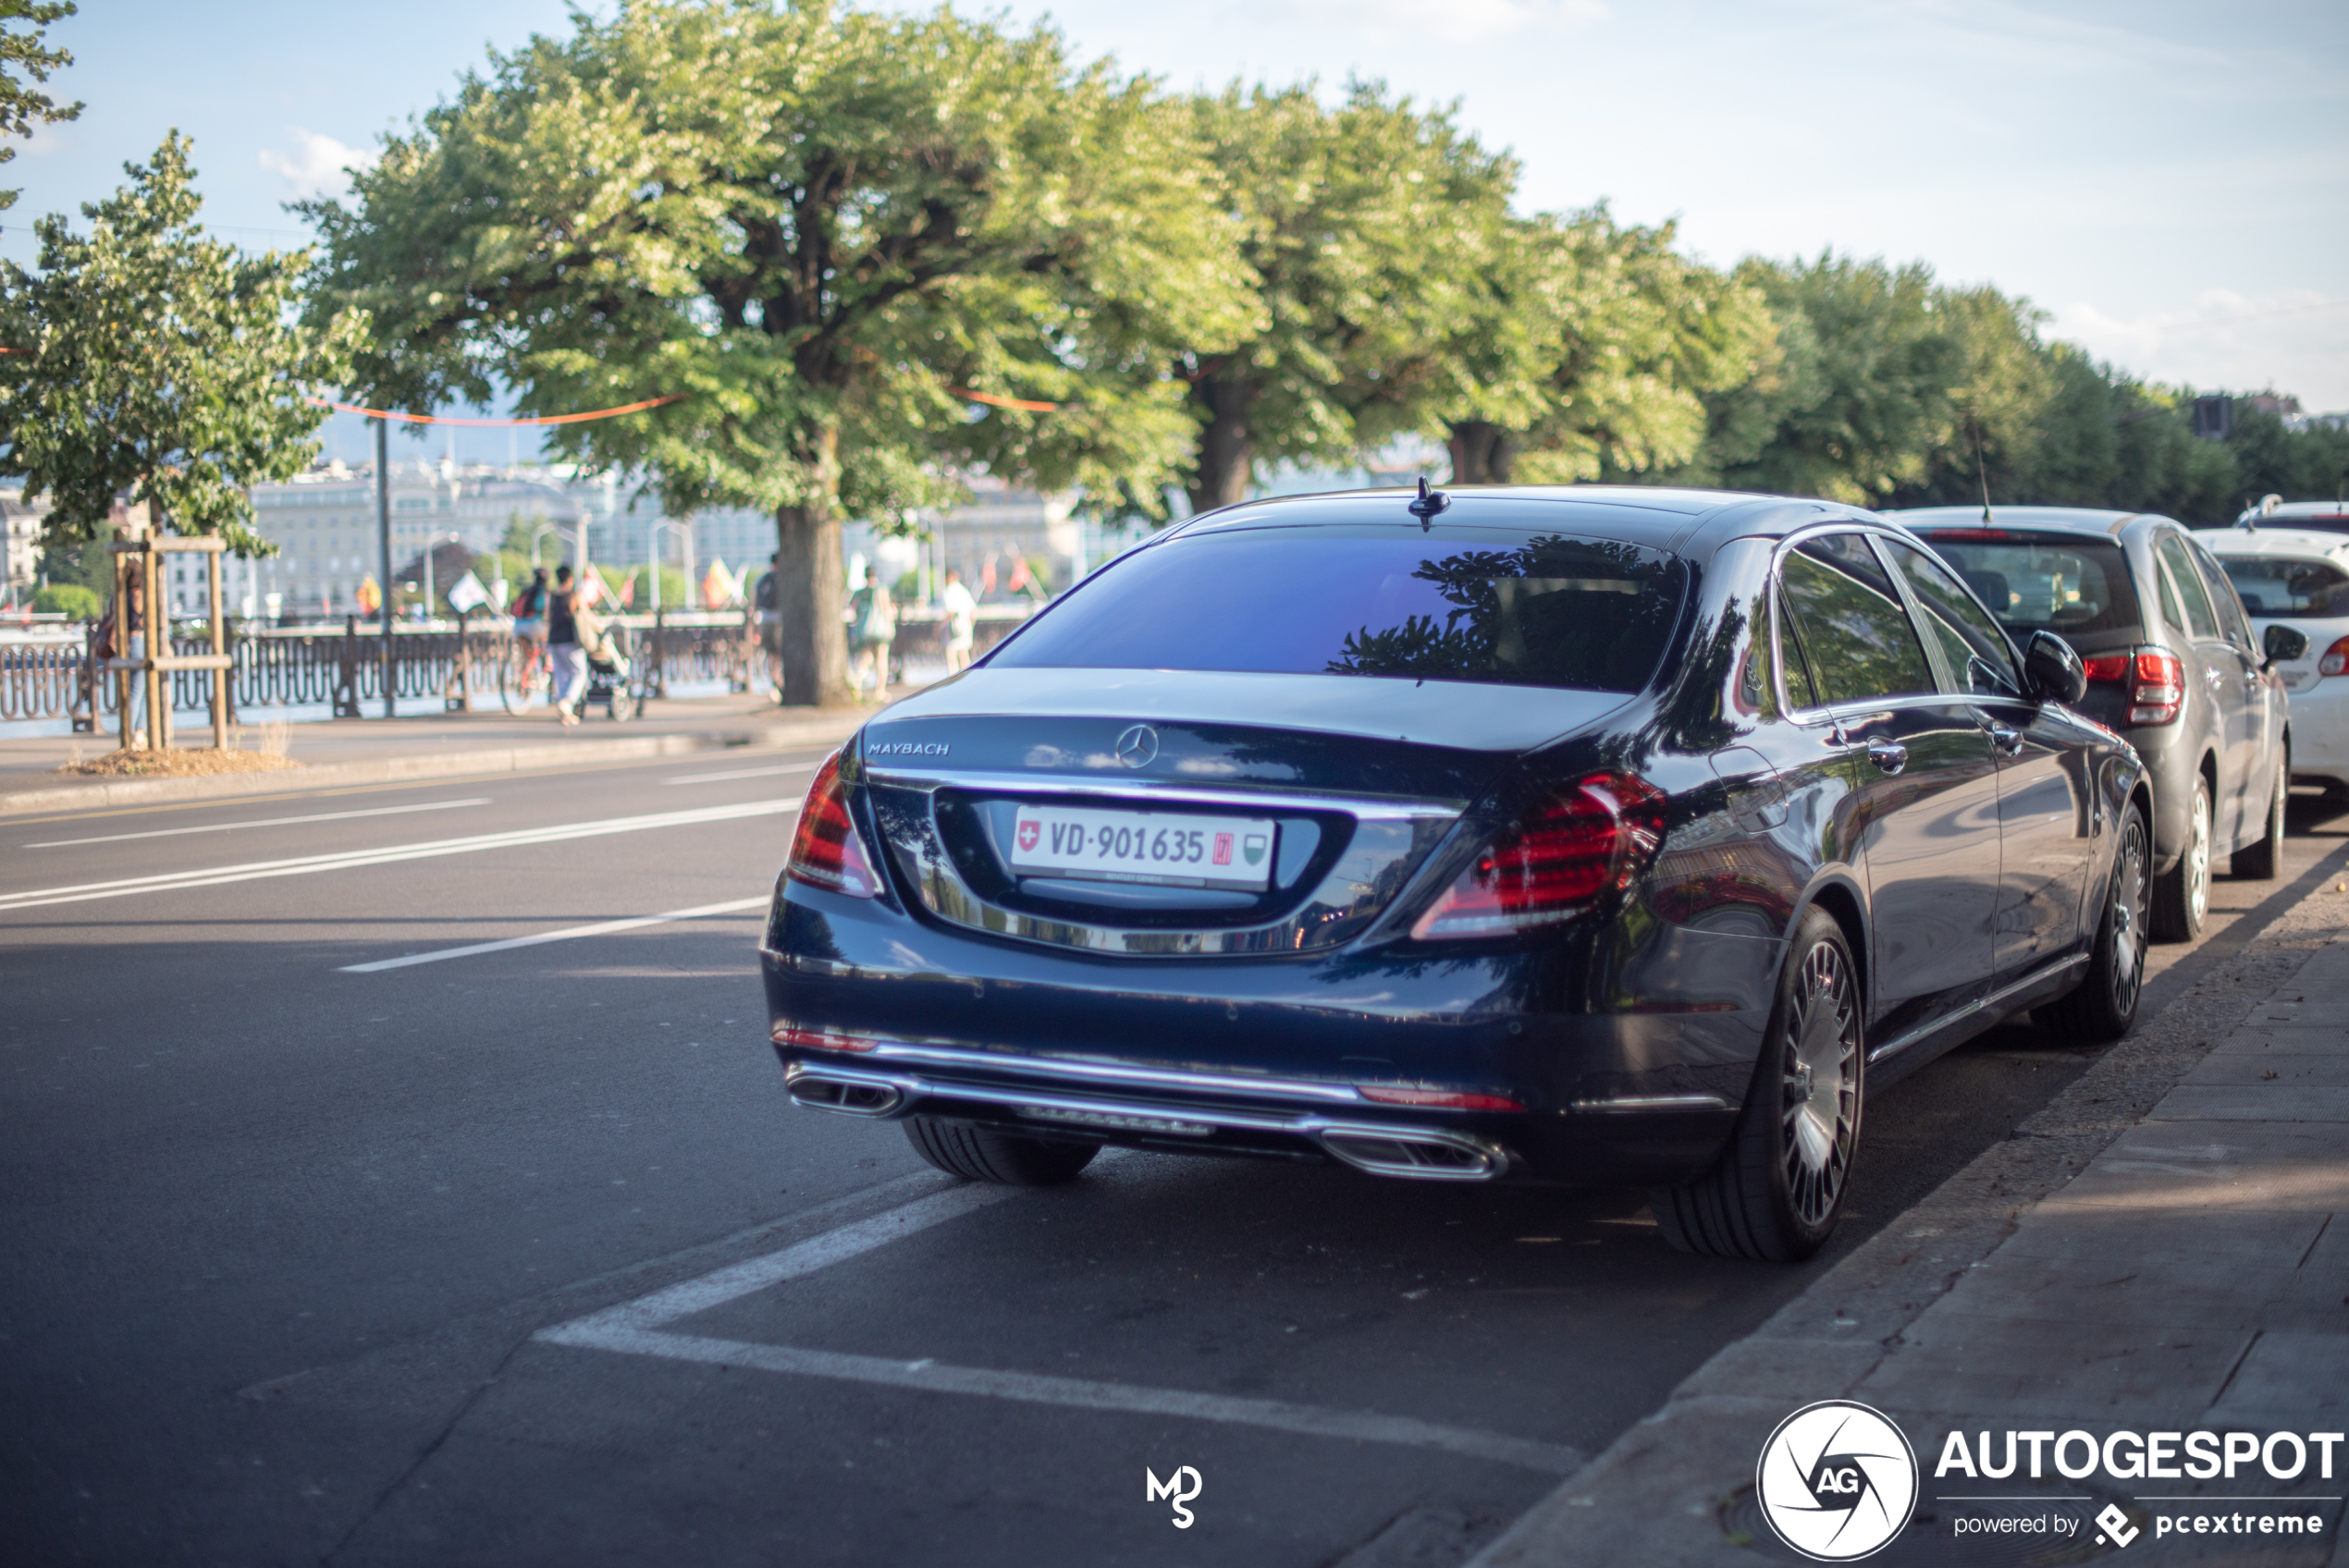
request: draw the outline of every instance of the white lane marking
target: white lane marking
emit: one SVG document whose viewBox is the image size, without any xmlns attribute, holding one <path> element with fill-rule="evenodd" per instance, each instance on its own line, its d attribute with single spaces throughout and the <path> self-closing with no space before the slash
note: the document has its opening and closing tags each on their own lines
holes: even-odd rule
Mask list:
<svg viewBox="0 0 2349 1568">
<path fill-rule="evenodd" d="M 1205 1420 L 1338 1439 L 1430 1448 L 1564 1476 L 1580 1467 L 1588 1457 L 1572 1448 L 1396 1416 L 1143 1386 L 943 1365 L 928 1358 L 907 1361 L 665 1332 L 666 1325 L 863 1254 L 1021 1194 L 1021 1189 L 969 1184 L 948 1189 L 784 1248 L 535 1333 L 535 1341 L 572 1347 L 1036 1403 Z"/>
<path fill-rule="evenodd" d="M 1371 1441 L 1437 1450 L 1561 1476 L 1580 1468 L 1588 1456 L 1569 1447 L 1397 1416 L 1135 1385 L 952 1366 L 926 1360 L 907 1361 L 621 1328 L 568 1325 L 542 1331 L 535 1338 L 560 1345 L 1019 1402 L 1242 1425 L 1350 1441 Z"/>
<path fill-rule="evenodd" d="M 682 785 L 779 776 L 813 771 L 819 764 L 810 763 L 740 769 L 704 774 L 671 777 L 660 781 L 665 785 Z"/>
<path fill-rule="evenodd" d="M 107 842 L 159 838 L 396 815 L 401 815 L 491 803 L 490 798 L 474 798 L 442 802 L 210 825 L 25 844 L 23 848 L 69 847 Z"/>
<path fill-rule="evenodd" d="M 768 907 L 772 895 L 763 894 L 756 897 L 601 923 L 339 967 L 339 973 L 366 974 L 634 929 L 660 924 L 743 912 Z"/>
<path fill-rule="evenodd" d="M 953 1187 L 827 1232 L 778 1252 L 758 1256 L 562 1325 L 562 1330 L 598 1331 L 605 1329 L 648 1330 L 855 1256 L 1018 1194 L 1020 1188 L 968 1183 Z"/>
<path fill-rule="evenodd" d="M 801 807 L 798 802 L 760 802 L 571 824 L 377 849 L 248 864 L 93 884 L 0 894 L 0 913 L 25 908 L 359 867 L 411 860 L 770 815 L 795 813 Z"/>
</svg>

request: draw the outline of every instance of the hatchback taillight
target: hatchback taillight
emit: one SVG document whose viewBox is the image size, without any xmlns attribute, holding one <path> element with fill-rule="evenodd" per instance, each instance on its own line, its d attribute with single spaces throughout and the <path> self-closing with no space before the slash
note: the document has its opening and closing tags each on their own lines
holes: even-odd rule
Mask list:
<svg viewBox="0 0 2349 1568">
<path fill-rule="evenodd" d="M 830 891 L 861 898 L 877 897 L 880 884 L 850 812 L 847 789 L 840 775 L 838 752 L 820 766 L 801 811 L 785 870 L 791 878 Z"/>
<path fill-rule="evenodd" d="M 1494 837 L 1473 862 L 1412 926 L 1412 936 L 1422 940 L 1489 937 L 1570 917 L 1587 909 L 1604 893 L 1626 885 L 1661 837 L 1663 794 L 1630 774 L 1607 772 L 1586 776 L 1565 794 Z"/>
<path fill-rule="evenodd" d="M 2174 722 L 2182 710 L 2184 679 L 2183 663 L 2177 655 L 2161 649 L 2146 648 L 2138 650 L 2134 656 L 2134 680 L 2127 722 L 2134 726 L 2158 726 Z"/>
<path fill-rule="evenodd" d="M 2323 676 L 2337 676 L 2349 672 L 2349 637 L 2343 637 L 2331 645 L 2318 659 L 2318 673 Z"/>
<path fill-rule="evenodd" d="M 2091 682 L 2121 682 L 2129 674 L 2133 661 L 2133 655 L 2125 653 L 2093 655 L 2083 660 L 2085 679 Z"/>
</svg>

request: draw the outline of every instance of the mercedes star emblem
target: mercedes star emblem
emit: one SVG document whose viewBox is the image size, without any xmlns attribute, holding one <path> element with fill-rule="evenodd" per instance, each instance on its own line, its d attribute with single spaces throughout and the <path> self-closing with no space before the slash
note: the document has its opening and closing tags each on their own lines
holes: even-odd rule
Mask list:
<svg viewBox="0 0 2349 1568">
<path fill-rule="evenodd" d="M 1137 724 L 1125 730 L 1116 741 L 1115 753 L 1121 763 L 1130 768 L 1140 768 L 1148 766 L 1156 758 L 1159 749 L 1159 738 L 1154 729 L 1145 724 Z"/>
</svg>

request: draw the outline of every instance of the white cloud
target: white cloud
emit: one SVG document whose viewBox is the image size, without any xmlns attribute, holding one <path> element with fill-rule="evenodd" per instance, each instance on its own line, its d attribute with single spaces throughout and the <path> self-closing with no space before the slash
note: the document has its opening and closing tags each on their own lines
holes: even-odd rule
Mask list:
<svg viewBox="0 0 2349 1568">
<path fill-rule="evenodd" d="M 2172 307 L 2131 314 L 2076 300 L 2058 310 L 2048 336 L 2071 340 L 2139 375 L 2166 383 L 2232 391 L 2275 390 L 2298 396 L 2312 411 L 2349 408 L 2349 298 L 2294 288 L 2260 296 L 2213 288 Z"/>
<path fill-rule="evenodd" d="M 1428 36 L 1445 43 L 1471 43 L 1515 34 L 1561 31 L 1604 20 L 1611 14 L 1602 0 L 1292 0 L 1272 10 L 1293 9 L 1297 18 L 1322 30 L 1359 35 L 1373 43 Z"/>
<path fill-rule="evenodd" d="M 258 154 L 259 165 L 285 180 L 297 199 L 340 195 L 348 187 L 350 171 L 369 166 L 376 160 L 374 152 L 351 148 L 329 136 L 289 126 L 285 129 L 295 148 L 291 154 L 264 148 Z"/>
</svg>

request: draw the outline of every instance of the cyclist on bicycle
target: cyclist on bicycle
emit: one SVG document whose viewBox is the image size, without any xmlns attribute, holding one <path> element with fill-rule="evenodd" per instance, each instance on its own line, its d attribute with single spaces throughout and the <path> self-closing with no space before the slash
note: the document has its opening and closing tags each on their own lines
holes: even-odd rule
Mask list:
<svg viewBox="0 0 2349 1568">
<path fill-rule="evenodd" d="M 547 571 L 542 568 L 535 568 L 530 582 L 510 604 L 509 613 L 514 618 L 513 631 L 516 638 L 543 645 L 546 642 L 548 588 Z"/>
</svg>

